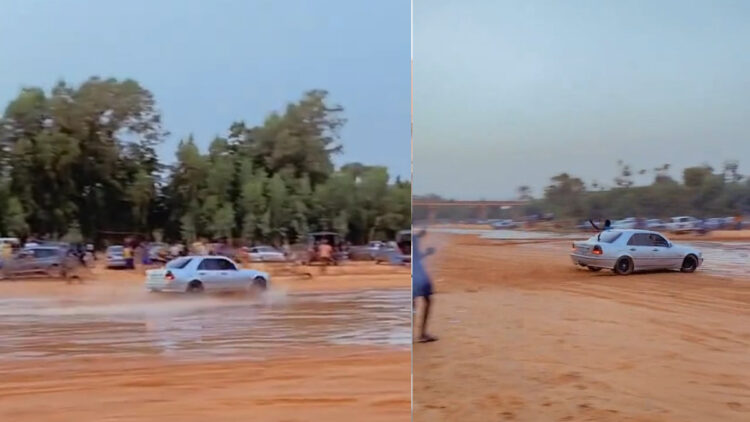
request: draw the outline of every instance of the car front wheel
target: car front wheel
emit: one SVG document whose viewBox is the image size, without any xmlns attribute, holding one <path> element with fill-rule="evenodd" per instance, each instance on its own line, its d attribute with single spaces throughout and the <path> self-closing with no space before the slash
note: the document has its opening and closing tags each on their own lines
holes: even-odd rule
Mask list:
<svg viewBox="0 0 750 422">
<path fill-rule="evenodd" d="M 691 273 L 695 271 L 697 269 L 698 263 L 697 258 L 693 255 L 688 255 L 688 256 L 684 258 L 683 263 L 681 268 L 681 272 L 687 273 Z"/>
<path fill-rule="evenodd" d="M 267 288 L 267 280 L 260 276 L 256 276 L 248 286 L 248 291 L 252 293 L 259 293 L 265 291 Z"/>
</svg>

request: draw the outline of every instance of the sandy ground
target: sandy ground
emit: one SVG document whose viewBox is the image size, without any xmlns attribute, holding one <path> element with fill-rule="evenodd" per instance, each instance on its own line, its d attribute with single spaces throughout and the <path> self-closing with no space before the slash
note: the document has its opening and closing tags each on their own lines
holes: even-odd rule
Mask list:
<svg viewBox="0 0 750 422">
<path fill-rule="evenodd" d="M 567 257 L 569 242 L 495 245 L 470 236 L 429 234 L 426 242 L 440 251 L 428 261 L 436 283 L 435 307 L 430 330 L 440 338 L 439 342 L 414 345 L 414 421 L 478 421 L 501 420 L 535 421 L 750 421 L 750 280 L 716 278 L 704 274 L 652 273 L 620 277 L 607 272 L 593 273 L 575 268 Z"/>
<path fill-rule="evenodd" d="M 388 348 L 350 346 L 318 349 L 263 361 L 178 362 L 155 358 L 95 358 L 85 359 L 0 361 L 0 421 L 206 421 L 239 421 L 250 420 L 273 421 L 407 421 L 411 418 L 410 399 L 410 352 Z M 279 266 L 267 266 L 273 277 L 274 288 L 289 291 L 332 291 L 409 286 L 409 269 L 353 263 L 346 266 L 328 269 L 326 275 L 320 275 L 320 268 L 312 268 L 313 279 L 289 275 Z M 85 275 L 83 284 L 67 284 L 58 280 L 7 280 L 0 283 L 0 298 L 42 296 L 62 298 L 83 295 L 109 300 L 142 288 L 143 273 L 97 269 Z"/>
</svg>

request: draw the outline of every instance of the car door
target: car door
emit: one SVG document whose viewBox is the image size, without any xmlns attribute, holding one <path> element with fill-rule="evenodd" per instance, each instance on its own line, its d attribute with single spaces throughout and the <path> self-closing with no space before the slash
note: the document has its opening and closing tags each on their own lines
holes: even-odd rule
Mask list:
<svg viewBox="0 0 750 422">
<path fill-rule="evenodd" d="M 633 259 L 635 268 L 636 270 L 650 269 L 654 268 L 655 264 L 653 248 L 647 233 L 634 233 L 628 241 L 627 246 L 628 251 Z"/>
<path fill-rule="evenodd" d="M 681 251 L 677 248 L 670 246 L 670 242 L 665 238 L 659 234 L 655 234 L 654 237 L 655 244 L 659 249 L 662 259 L 660 263 L 661 267 L 659 268 L 677 268 L 681 267 L 683 258 Z"/>
<path fill-rule="evenodd" d="M 668 241 L 660 235 L 655 233 L 651 233 L 647 235 L 650 248 L 650 252 L 652 265 L 651 268 L 658 269 L 671 268 L 671 255 Z"/>
<path fill-rule="evenodd" d="M 250 249 L 250 255 L 251 261 L 260 261 L 264 260 L 262 255 L 257 247 L 254 247 Z"/>
<path fill-rule="evenodd" d="M 223 279 L 221 275 L 221 268 L 217 258 L 204 258 L 199 264 L 197 268 L 198 277 L 203 283 L 205 291 L 213 291 L 222 290 L 224 287 Z"/>
<path fill-rule="evenodd" d="M 31 273 L 35 271 L 34 266 L 35 266 L 34 251 L 32 250 L 23 250 L 15 257 L 14 261 L 14 265 L 12 269 L 14 273 L 19 274 L 27 274 Z"/>
<path fill-rule="evenodd" d="M 50 249 L 40 249 L 42 248 L 32 250 L 32 255 L 29 266 L 29 272 L 42 272 L 46 270 L 46 266 L 49 256 Z"/>
<path fill-rule="evenodd" d="M 234 263 L 228 259 L 220 259 L 219 265 L 221 269 L 220 274 L 225 290 L 237 290 L 244 289 L 250 280 L 245 279 L 242 273 Z"/>
</svg>

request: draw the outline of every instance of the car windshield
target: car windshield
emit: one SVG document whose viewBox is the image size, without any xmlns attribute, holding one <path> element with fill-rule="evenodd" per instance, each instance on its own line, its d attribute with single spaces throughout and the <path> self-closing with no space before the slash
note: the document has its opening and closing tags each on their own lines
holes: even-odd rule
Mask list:
<svg viewBox="0 0 750 422">
<path fill-rule="evenodd" d="M 590 240 L 605 243 L 612 243 L 619 238 L 622 234 L 622 232 L 610 231 L 605 231 L 596 235 L 589 239 Z"/>
<path fill-rule="evenodd" d="M 166 268 L 171 269 L 182 269 L 186 267 L 187 265 L 191 260 L 191 258 L 190 258 L 182 257 L 184 258 L 179 258 L 171 261 L 167 263 Z"/>
</svg>

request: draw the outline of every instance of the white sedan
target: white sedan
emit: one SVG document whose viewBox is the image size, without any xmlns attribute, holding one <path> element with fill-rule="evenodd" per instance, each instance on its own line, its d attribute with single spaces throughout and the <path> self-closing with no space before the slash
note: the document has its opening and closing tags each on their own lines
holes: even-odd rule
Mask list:
<svg viewBox="0 0 750 422">
<path fill-rule="evenodd" d="M 619 274 L 625 275 L 635 271 L 668 269 L 679 270 L 683 272 L 693 272 L 704 262 L 701 252 L 691 247 L 674 244 L 657 232 L 645 230 L 622 230 L 614 229 L 601 232 L 584 242 L 574 242 L 571 257 L 574 264 L 585 267 L 592 271 L 598 271 L 602 269 L 610 269 Z"/>
<path fill-rule="evenodd" d="M 286 261 L 286 257 L 284 253 L 272 247 L 268 246 L 259 246 L 255 247 L 251 247 L 249 250 L 249 253 L 251 261 L 259 262 L 277 262 Z"/>
<path fill-rule="evenodd" d="M 233 261 L 223 256 L 187 256 L 175 259 L 167 263 L 163 269 L 154 269 L 146 271 L 146 278 L 145 287 L 152 292 L 185 292 L 189 293 L 239 291 L 243 292 L 265 290 L 270 286 L 270 277 L 268 273 L 258 271 L 250 269 L 243 269 Z"/>
</svg>

